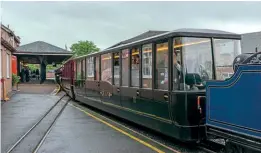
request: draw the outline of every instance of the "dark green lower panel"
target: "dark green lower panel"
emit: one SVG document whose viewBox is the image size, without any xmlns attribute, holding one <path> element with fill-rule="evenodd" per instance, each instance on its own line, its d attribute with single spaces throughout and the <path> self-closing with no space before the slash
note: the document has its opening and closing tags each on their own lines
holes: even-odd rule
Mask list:
<svg viewBox="0 0 261 153">
<path fill-rule="evenodd" d="M 136 112 L 130 109 L 108 103 L 104 103 L 95 101 L 88 99 L 83 96 L 77 96 L 76 94 L 76 100 L 82 102 L 86 104 L 104 111 L 112 114 L 121 118 L 131 121 L 135 123 L 146 127 L 161 133 L 168 136 L 172 137 L 181 141 L 197 141 L 198 137 L 194 134 L 191 134 L 198 131 L 198 127 L 183 127 L 175 124 L 168 120 L 169 121 L 162 120 L 152 116 L 146 116 L 146 114 L 142 114 L 142 112 Z"/>
</svg>

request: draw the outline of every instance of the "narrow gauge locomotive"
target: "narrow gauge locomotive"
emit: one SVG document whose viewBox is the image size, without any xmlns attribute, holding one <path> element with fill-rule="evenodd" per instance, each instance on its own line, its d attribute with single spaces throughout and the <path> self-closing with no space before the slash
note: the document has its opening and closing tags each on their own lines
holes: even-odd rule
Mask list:
<svg viewBox="0 0 261 153">
<path fill-rule="evenodd" d="M 216 136 L 214 132 L 208 132 L 209 127 L 213 127 L 209 119 L 206 129 L 206 114 L 206 108 L 212 99 L 206 98 L 212 83 L 219 82 L 224 82 L 234 77 L 233 60 L 242 53 L 240 43 L 241 35 L 223 31 L 200 29 L 180 29 L 174 31 L 165 33 L 103 50 L 103 51 L 71 59 L 66 62 L 60 70 L 62 79 L 60 83 L 63 89 L 72 97 L 76 100 L 138 124 L 185 142 L 194 142 L 206 139 L 207 133 Z M 217 106 L 225 107 L 225 103 L 221 102 L 222 106 Z"/>
</svg>

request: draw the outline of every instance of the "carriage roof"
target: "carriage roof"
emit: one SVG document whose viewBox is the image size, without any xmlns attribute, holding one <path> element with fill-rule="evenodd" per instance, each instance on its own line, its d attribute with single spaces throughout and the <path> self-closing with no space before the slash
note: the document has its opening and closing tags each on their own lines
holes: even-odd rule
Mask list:
<svg viewBox="0 0 261 153">
<path fill-rule="evenodd" d="M 90 56 L 94 56 L 96 55 L 108 53 L 114 51 L 118 51 L 124 49 L 129 48 L 133 46 L 138 45 L 145 44 L 149 42 L 154 42 L 159 40 L 166 39 L 170 37 L 200 37 L 211 38 L 230 39 L 241 39 L 241 35 L 239 34 L 234 33 L 225 31 L 209 29 L 197 29 L 186 28 L 182 29 L 178 29 L 173 31 L 165 32 L 164 32 L 160 34 L 137 40 L 133 39 L 133 41 L 130 41 L 124 44 L 118 43 L 120 44 L 103 50 L 99 52 L 92 53 L 90 54 L 77 57 L 73 58 L 74 59 L 79 59 L 84 58 Z M 129 39 L 130 40 L 133 38 Z"/>
</svg>

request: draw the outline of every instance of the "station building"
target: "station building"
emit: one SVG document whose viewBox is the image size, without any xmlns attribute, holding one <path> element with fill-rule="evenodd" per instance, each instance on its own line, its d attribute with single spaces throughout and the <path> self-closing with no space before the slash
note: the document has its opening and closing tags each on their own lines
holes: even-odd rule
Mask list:
<svg viewBox="0 0 261 153">
<path fill-rule="evenodd" d="M 261 50 L 261 31 L 259 32 L 255 32 L 242 34 L 241 47 L 242 45 L 242 53 L 253 53 L 257 51 L 258 52 L 260 52 Z"/>
<path fill-rule="evenodd" d="M 5 26 L 1 24 L 1 62 L 0 60 L 1 65 L 0 66 L 1 70 L 0 75 L 1 81 L 1 85 L 0 89 L 1 93 L 1 100 L 5 100 L 6 95 L 8 95 L 12 90 L 12 59 L 16 57 L 12 55 L 14 54 L 12 53 L 16 52 L 16 48 L 19 46 L 20 42 L 20 38 L 14 34 L 14 32 L 8 27 L 10 26 Z M 14 66 L 16 66 L 15 63 Z"/>
</svg>

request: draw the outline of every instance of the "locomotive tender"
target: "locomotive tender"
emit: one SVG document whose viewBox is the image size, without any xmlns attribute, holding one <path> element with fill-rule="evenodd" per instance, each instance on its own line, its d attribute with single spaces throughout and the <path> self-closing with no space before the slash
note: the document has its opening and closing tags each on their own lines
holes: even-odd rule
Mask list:
<svg viewBox="0 0 261 153">
<path fill-rule="evenodd" d="M 210 136 L 219 137 L 229 140 L 228 150 L 234 149 L 236 144 L 236 152 L 241 148 L 249 147 L 256 150 L 260 149 L 261 139 L 261 64 L 258 59 L 261 61 L 261 54 L 241 54 L 241 47 L 240 45 L 241 35 L 223 31 L 200 29 L 180 29 L 170 32 L 168 32 L 133 42 L 106 49 L 103 51 L 71 59 L 68 60 L 60 69 L 60 75 L 61 79 L 60 84 L 67 93 L 76 100 L 91 106 L 167 135 L 181 141 L 190 142 L 196 142 L 207 139 Z"/>
</svg>

